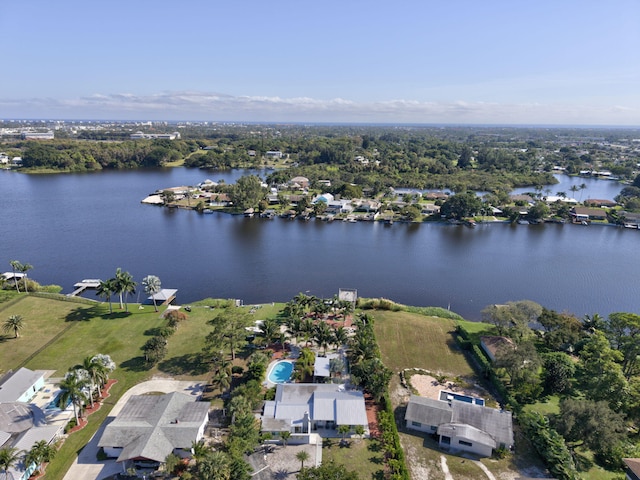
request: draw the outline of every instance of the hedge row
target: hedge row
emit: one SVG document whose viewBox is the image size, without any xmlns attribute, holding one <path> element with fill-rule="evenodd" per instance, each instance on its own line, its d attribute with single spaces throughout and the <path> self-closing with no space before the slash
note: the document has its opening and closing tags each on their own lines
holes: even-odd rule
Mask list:
<svg viewBox="0 0 640 480">
<path fill-rule="evenodd" d="M 381 409 L 378 414 L 379 427 L 381 431 L 381 440 L 385 448 L 387 463 L 391 472 L 391 480 L 410 480 L 410 476 L 406 465 L 404 453 L 402 448 L 392 407 L 388 392 L 387 391 L 381 402 Z"/>
</svg>

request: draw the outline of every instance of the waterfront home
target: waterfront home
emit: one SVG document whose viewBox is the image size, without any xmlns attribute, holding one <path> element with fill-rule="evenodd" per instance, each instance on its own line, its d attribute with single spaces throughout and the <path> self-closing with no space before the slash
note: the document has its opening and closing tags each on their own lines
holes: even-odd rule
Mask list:
<svg viewBox="0 0 640 480">
<path fill-rule="evenodd" d="M 514 438 L 511 412 L 491 408 L 461 400 L 453 399 L 449 401 L 436 400 L 412 395 L 408 404 L 405 416 L 406 428 L 414 430 L 437 435 L 440 447 L 453 451 L 469 452 L 481 456 L 490 457 L 494 449 L 503 448 L 512 449 L 514 442 Z"/>
<path fill-rule="evenodd" d="M 338 384 L 284 383 L 277 385 L 275 399 L 265 402 L 262 417 L 262 433 L 268 432 L 277 438 L 283 430 L 297 435 L 300 442 L 308 442 L 305 438 L 314 433 L 319 434 L 324 437 L 338 437 L 337 426 L 346 425 L 352 428 L 359 425 L 365 428 L 365 435 L 368 435 L 368 423 L 363 392 L 356 390 L 346 390 L 344 386 Z"/>
<path fill-rule="evenodd" d="M 313 198 L 311 202 L 313 204 L 315 204 L 319 202 L 323 202 L 327 204 L 334 201 L 334 197 L 332 194 L 328 193 L 323 193 Z"/>
<path fill-rule="evenodd" d="M 616 202 L 612 200 L 600 199 L 593 199 L 589 198 L 584 201 L 585 206 L 594 207 L 604 207 L 611 208 L 616 206 L 617 204 Z"/>
<path fill-rule="evenodd" d="M 530 195 L 522 194 L 518 194 L 514 195 L 510 195 L 509 197 L 512 203 L 521 203 L 533 205 L 534 201 L 534 200 Z"/>
<path fill-rule="evenodd" d="M 289 181 L 289 185 L 291 188 L 304 189 L 308 188 L 310 182 L 308 178 L 301 176 L 296 176 Z"/>
<path fill-rule="evenodd" d="M 27 402 L 31 401 L 38 391 L 44 387 L 44 371 L 33 371 L 23 367 L 16 371 L 7 373 L 4 377 L 0 379 L 0 403 L 9 402 Z"/>
<path fill-rule="evenodd" d="M 179 392 L 160 395 L 132 395 L 113 421 L 107 425 L 98 442 L 108 457 L 114 457 L 121 464 L 124 472 L 131 467 L 157 469 L 171 453 L 184 458 L 190 457 L 192 445 L 202 439 L 208 419 L 209 403 L 199 402 L 195 398 Z"/>
<path fill-rule="evenodd" d="M 579 207 L 575 207 L 571 209 L 571 214 L 575 222 L 587 221 L 592 220 L 606 220 L 607 216 L 607 211 L 601 208 Z"/>
</svg>

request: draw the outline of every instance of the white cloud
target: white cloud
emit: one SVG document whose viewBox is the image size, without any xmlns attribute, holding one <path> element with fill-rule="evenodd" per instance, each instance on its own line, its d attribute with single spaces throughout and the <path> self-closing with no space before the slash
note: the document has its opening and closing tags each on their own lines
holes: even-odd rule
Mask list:
<svg viewBox="0 0 640 480">
<path fill-rule="evenodd" d="M 586 124 L 609 125 L 640 125 L 640 109 L 629 106 L 612 105 L 608 107 L 564 104 L 544 104 L 538 103 L 516 104 L 459 101 L 453 102 L 423 102 L 412 100 L 397 99 L 375 102 L 356 102 L 341 98 L 325 100 L 306 97 L 287 98 L 260 96 L 235 96 L 217 93 L 185 91 L 181 92 L 168 92 L 150 95 L 136 95 L 127 93 L 107 94 L 98 93 L 90 96 L 70 99 L 35 98 L 16 100 L 0 98 L 0 109 L 5 117 L 25 118 L 134 119 L 236 121 L 268 121 L 406 123 L 532 124 Z"/>
</svg>

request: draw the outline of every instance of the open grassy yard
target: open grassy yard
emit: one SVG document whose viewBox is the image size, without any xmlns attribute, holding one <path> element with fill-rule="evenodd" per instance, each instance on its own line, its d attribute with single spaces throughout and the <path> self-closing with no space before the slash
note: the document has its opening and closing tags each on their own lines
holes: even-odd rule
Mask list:
<svg viewBox="0 0 640 480">
<path fill-rule="evenodd" d="M 436 372 L 444 372 L 457 376 L 473 375 L 473 371 L 469 365 L 463 353 L 458 347 L 452 334 L 456 323 L 452 320 L 425 316 L 420 314 L 404 312 L 376 311 L 371 314 L 375 320 L 376 337 L 382 354 L 384 364 L 396 373 L 407 368 L 421 368 Z"/>
<path fill-rule="evenodd" d="M 365 439 L 352 439 L 348 446 L 340 446 L 340 439 L 328 439 L 323 442 L 323 463 L 333 462 L 344 465 L 349 470 L 357 471 L 359 479 L 366 480 L 380 480 L 384 479 L 384 453 L 380 444 L 377 440 Z"/>
</svg>

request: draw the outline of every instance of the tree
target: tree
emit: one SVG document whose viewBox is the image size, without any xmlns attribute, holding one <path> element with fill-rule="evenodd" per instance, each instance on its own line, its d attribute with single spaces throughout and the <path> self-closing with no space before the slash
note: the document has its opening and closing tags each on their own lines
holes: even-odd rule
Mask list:
<svg viewBox="0 0 640 480">
<path fill-rule="evenodd" d="M 239 177 L 229 194 L 234 207 L 244 210 L 248 208 L 257 208 L 258 204 L 265 197 L 266 192 L 262 185 L 260 178 L 254 175 Z"/>
<path fill-rule="evenodd" d="M 75 420 L 77 425 L 79 424 L 78 412 L 87 399 L 84 389 L 88 386 L 89 382 L 88 374 L 84 373 L 80 370 L 72 370 L 66 374 L 60 385 L 61 390 L 60 399 L 60 405 L 67 405 L 70 401 L 73 407 Z"/>
<path fill-rule="evenodd" d="M 564 436 L 567 441 L 579 445 L 583 444 L 595 452 L 600 452 L 617 443 L 624 438 L 626 428 L 623 415 L 612 411 L 606 401 L 594 401 L 582 399 L 569 398 L 561 399 L 560 406 L 560 414 L 557 418 L 556 425 L 557 430 Z"/>
<path fill-rule="evenodd" d="M 25 327 L 25 323 L 22 316 L 17 314 L 9 316 L 7 320 L 3 324 L 3 331 L 7 333 L 13 331 L 15 339 L 19 338 L 19 332 Z"/>
<path fill-rule="evenodd" d="M 231 376 L 230 369 L 223 368 L 219 368 L 212 378 L 211 384 L 215 386 L 222 392 L 228 389 L 231 385 Z"/>
<path fill-rule="evenodd" d="M 553 310 L 543 308 L 541 313 L 538 318 L 538 323 L 544 328 L 544 340 L 546 345 L 551 349 L 558 350 L 564 347 L 570 347 L 579 340 L 582 329 L 582 324 L 575 316 L 565 313 L 559 313 Z"/>
<path fill-rule="evenodd" d="M 314 371 L 315 359 L 315 354 L 310 349 L 305 347 L 301 349 L 299 357 L 296 362 L 294 368 L 294 378 L 302 382 L 313 376 Z"/>
<path fill-rule="evenodd" d="M 359 477 L 356 471 L 348 471 L 344 465 L 337 465 L 332 461 L 330 462 L 323 462 L 320 466 L 307 468 L 300 472 L 297 477 L 298 480 L 358 480 Z"/>
<path fill-rule="evenodd" d="M 627 390 L 628 385 L 619 362 L 623 360 L 623 355 L 618 351 L 611 348 L 610 343 L 602 332 L 596 331 L 587 341 L 580 353 L 580 374 L 582 387 L 586 397 L 591 400 L 598 401 L 603 400 L 609 402 L 610 407 L 615 411 L 619 411 L 623 407 L 624 397 L 621 393 Z"/>
<path fill-rule="evenodd" d="M 102 364 L 104 375 L 105 376 L 97 377 L 101 387 L 105 384 L 108 379 L 108 374 L 112 372 L 117 368 L 115 363 L 108 354 L 96 354 L 92 359 L 92 361 Z"/>
<path fill-rule="evenodd" d="M 111 297 L 116 291 L 115 279 L 112 278 L 105 281 L 100 281 L 100 282 L 97 288 L 97 295 L 108 300 L 109 306 L 109 314 L 113 313 L 112 306 Z"/>
<path fill-rule="evenodd" d="M 537 321 L 538 317 L 542 312 L 542 307 L 538 304 L 532 301 L 526 300 L 522 300 L 514 302 L 509 302 L 505 305 L 491 305 L 482 310 L 481 314 L 484 322 L 495 324 L 500 335 L 508 334 L 515 339 L 520 340 L 527 336 L 530 330 L 529 324 Z"/>
<path fill-rule="evenodd" d="M 310 459 L 310 457 L 309 453 L 304 450 L 300 450 L 296 455 L 296 459 L 298 459 L 301 463 L 301 469 L 299 470 L 303 471 L 304 469 L 304 463 Z"/>
<path fill-rule="evenodd" d="M 562 394 L 567 393 L 571 390 L 573 377 L 576 369 L 573 360 L 565 353 L 559 351 L 543 355 L 543 378 L 545 389 L 549 394 Z"/>
<path fill-rule="evenodd" d="M 208 454 L 212 453 L 212 448 L 205 443 L 204 439 L 200 439 L 202 440 L 192 442 L 191 452 L 194 459 L 197 463 L 204 459 Z"/>
<path fill-rule="evenodd" d="M 133 279 L 129 272 L 122 272 L 118 267 L 116 274 L 115 281 L 116 279 L 116 287 L 120 296 L 120 304 L 122 309 L 123 296 L 124 294 L 124 304 L 126 312 L 128 312 L 128 308 L 127 297 L 129 293 L 135 293 L 135 288 L 137 284 Z"/>
<path fill-rule="evenodd" d="M 106 369 L 103 363 L 95 359 L 95 357 L 85 357 L 82 363 L 74 368 L 84 370 L 89 374 L 90 390 L 90 394 L 89 396 L 91 407 L 94 403 L 94 394 L 98 385 L 101 384 L 107 374 Z"/>
<path fill-rule="evenodd" d="M 289 440 L 291 436 L 291 432 L 289 431 L 283 431 L 280 433 L 280 437 L 284 446 L 286 447 Z"/>
<path fill-rule="evenodd" d="M 251 314 L 241 309 L 234 307 L 221 309 L 217 316 L 207 322 L 207 324 L 213 327 L 213 331 L 209 333 L 205 339 L 205 353 L 220 352 L 225 345 L 229 348 L 232 361 L 235 360 L 236 350 L 247 342 L 246 338 L 247 334 L 246 327 L 250 326 L 253 322 Z"/>
<path fill-rule="evenodd" d="M 605 324 L 605 334 L 614 348 L 623 354 L 622 366 L 623 373 L 627 379 L 640 373 L 640 364 L 639 360 L 640 350 L 640 315 L 632 313 L 617 312 L 609 315 L 608 320 Z"/>
<path fill-rule="evenodd" d="M 329 325 L 323 321 L 321 321 L 315 325 L 313 336 L 315 341 L 319 347 L 322 347 L 325 354 L 329 344 L 333 341 L 333 332 Z"/>
<path fill-rule="evenodd" d="M 3 471 L 5 480 L 9 478 L 8 470 L 18 462 L 21 457 L 23 453 L 16 448 L 12 447 L 5 447 L 0 449 L 0 469 Z"/>
<path fill-rule="evenodd" d="M 517 399 L 522 402 L 527 401 L 531 401 L 537 399 L 541 392 L 539 372 L 541 362 L 537 352 L 535 346 L 532 342 L 523 342 L 514 346 L 506 345 L 497 350 L 494 364 L 496 368 L 503 368 L 509 376 L 511 386 Z"/>
<path fill-rule="evenodd" d="M 167 340 L 160 336 L 154 336 L 146 342 L 142 348 L 145 357 L 145 361 L 151 365 L 155 364 L 164 358 L 166 354 L 167 346 Z"/>
<path fill-rule="evenodd" d="M 206 455 L 197 465 L 197 470 L 198 478 L 209 480 L 231 480 L 231 461 L 227 453 L 220 451 L 213 451 Z"/>
<path fill-rule="evenodd" d="M 57 451 L 55 447 L 44 440 L 40 440 L 35 443 L 27 454 L 24 463 L 27 468 L 34 463 L 39 470 L 42 464 L 43 463 L 50 462 L 54 457 Z"/>
<path fill-rule="evenodd" d="M 142 283 L 145 293 L 151 296 L 153 301 L 155 311 L 158 312 L 157 302 L 155 295 L 161 291 L 161 282 L 158 276 L 153 275 L 149 275 L 143 278 Z"/>
<path fill-rule="evenodd" d="M 347 434 L 349 433 L 351 429 L 350 429 L 349 425 L 339 425 L 337 429 L 337 432 L 341 435 L 342 439 L 342 443 L 345 443 L 345 439 Z"/>
<path fill-rule="evenodd" d="M 362 439 L 365 433 L 365 429 L 363 425 L 356 425 L 354 429 L 355 434 L 361 439 Z"/>
<path fill-rule="evenodd" d="M 14 284 L 18 293 L 20 292 L 18 279 L 16 277 L 16 272 L 18 272 L 21 270 L 22 266 L 21 262 L 17 260 L 12 260 L 9 262 L 12 268 L 13 278 Z"/>
<path fill-rule="evenodd" d="M 26 264 L 21 264 L 19 270 L 23 275 L 23 280 L 24 292 L 28 292 L 27 283 L 27 272 L 35 267 L 28 263 L 24 263 Z"/>
<path fill-rule="evenodd" d="M 448 218 L 459 220 L 463 218 L 472 216 L 479 212 L 482 208 L 482 200 L 473 192 L 465 192 L 451 195 L 444 203 L 441 208 L 441 214 Z"/>
</svg>

